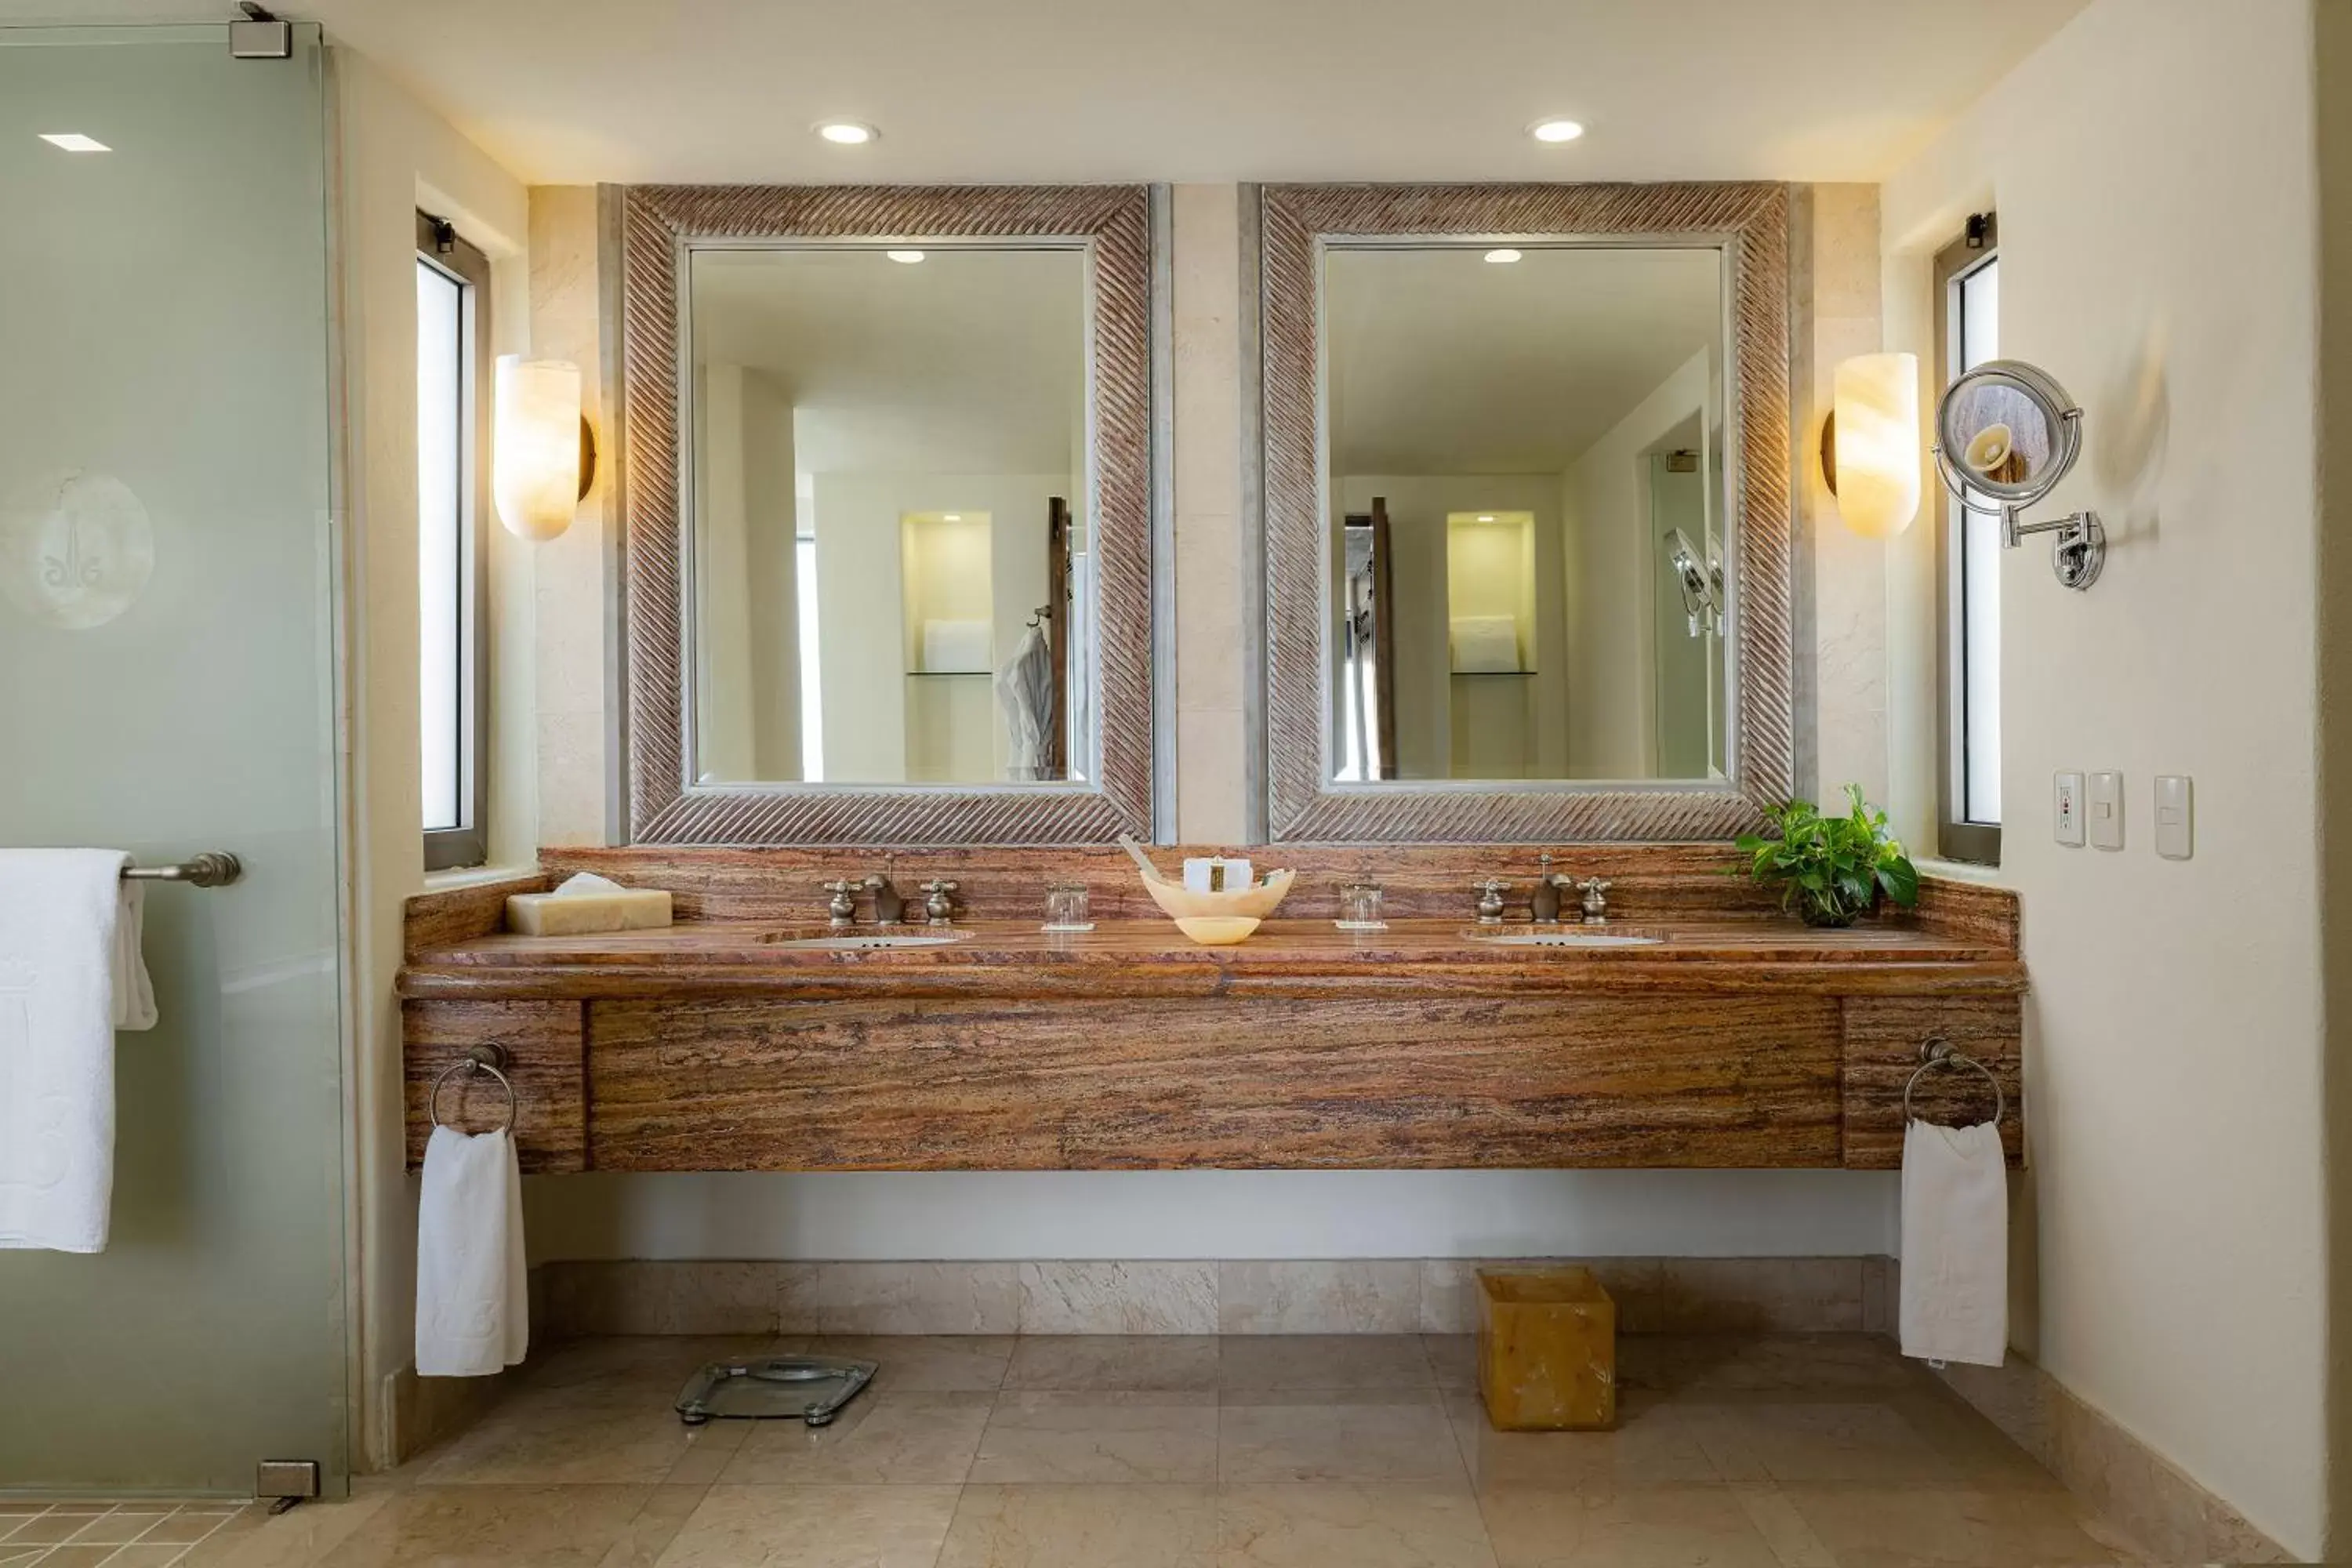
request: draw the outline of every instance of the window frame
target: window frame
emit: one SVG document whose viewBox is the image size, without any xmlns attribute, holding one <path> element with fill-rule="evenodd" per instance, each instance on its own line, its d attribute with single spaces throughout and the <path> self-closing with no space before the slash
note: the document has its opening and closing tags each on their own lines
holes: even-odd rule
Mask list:
<svg viewBox="0 0 2352 1568">
<path fill-rule="evenodd" d="M 488 256 L 442 219 L 419 209 L 415 223 L 417 259 L 460 285 L 462 422 L 469 438 L 460 442 L 459 482 L 458 689 L 459 826 L 423 830 L 424 868 L 429 872 L 482 866 L 488 862 L 489 660 L 487 603 L 488 521 L 492 517 L 488 467 L 492 378 L 491 273 Z"/>
<path fill-rule="evenodd" d="M 1938 662 L 1938 853 L 1946 859 L 1993 866 L 2000 862 L 2002 826 L 1968 820 L 1966 814 L 1967 723 L 1965 638 L 1967 616 L 1958 598 L 1965 588 L 1963 501 L 1940 482 L 1937 484 Z M 1958 374 L 1959 321 L 1958 310 L 1963 279 L 1999 258 L 1997 215 L 1988 212 L 1970 218 L 1969 230 L 1935 255 L 1933 269 L 1935 294 L 1935 387 L 1938 400 Z"/>
</svg>

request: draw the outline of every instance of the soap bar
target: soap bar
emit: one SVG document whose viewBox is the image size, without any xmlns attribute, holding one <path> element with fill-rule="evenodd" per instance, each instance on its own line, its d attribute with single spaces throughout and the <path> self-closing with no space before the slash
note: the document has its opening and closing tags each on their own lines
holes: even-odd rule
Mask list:
<svg viewBox="0 0 2352 1568">
<path fill-rule="evenodd" d="M 548 893 L 512 895 L 507 899 L 507 927 L 512 932 L 537 936 L 584 935 L 615 931 L 667 928 L 672 923 L 672 894 L 664 890 L 619 888 L 611 890 L 565 894 Z"/>
<path fill-rule="evenodd" d="M 1253 865 L 1248 859 L 1222 858 L 1192 858 L 1183 862 L 1183 884 L 1192 892 L 1234 892 L 1252 886 Z"/>
</svg>

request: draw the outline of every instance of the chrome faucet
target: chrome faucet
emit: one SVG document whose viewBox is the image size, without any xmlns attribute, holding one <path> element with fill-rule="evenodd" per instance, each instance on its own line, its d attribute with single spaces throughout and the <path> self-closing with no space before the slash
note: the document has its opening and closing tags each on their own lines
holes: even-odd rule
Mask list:
<svg viewBox="0 0 2352 1568">
<path fill-rule="evenodd" d="M 872 895 L 874 905 L 874 923 L 879 925 L 897 925 L 904 920 L 905 901 L 887 877 L 880 874 L 871 874 L 863 879 L 861 887 Z"/>
<path fill-rule="evenodd" d="M 1530 901 L 1531 916 L 1535 924 L 1559 924 L 1566 894 L 1575 889 L 1576 882 L 1572 876 L 1552 872 L 1553 858 L 1548 853 L 1539 857 L 1540 870 Z"/>
<path fill-rule="evenodd" d="M 1480 893 L 1477 908 L 1477 922 L 1482 925 L 1502 924 L 1505 907 L 1504 896 L 1505 881 L 1498 878 L 1490 878 L 1479 884 L 1475 890 Z"/>
<path fill-rule="evenodd" d="M 932 879 L 920 884 L 921 890 L 928 895 L 925 905 L 929 924 L 936 927 L 951 926 L 954 906 L 952 896 L 959 886 L 955 879 Z"/>
<path fill-rule="evenodd" d="M 1612 884 L 1608 879 L 1594 878 L 1585 881 L 1581 904 L 1583 924 L 1608 924 L 1606 894 Z"/>
</svg>

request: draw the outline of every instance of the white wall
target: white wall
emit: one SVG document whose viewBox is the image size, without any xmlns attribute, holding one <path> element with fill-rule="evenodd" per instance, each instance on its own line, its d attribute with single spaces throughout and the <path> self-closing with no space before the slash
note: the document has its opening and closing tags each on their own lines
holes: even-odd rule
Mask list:
<svg viewBox="0 0 2352 1568">
<path fill-rule="evenodd" d="M 1654 776 L 1655 658 L 1650 586 L 1652 573 L 1646 455 L 1696 413 L 1705 417 L 1711 397 L 1710 353 L 1704 351 L 1691 358 L 1575 460 L 1561 479 L 1564 503 L 1580 555 L 1567 580 L 1577 586 L 1570 652 L 1570 752 L 1575 778 L 1636 779 Z"/>
<path fill-rule="evenodd" d="M 2085 595 L 2059 587 L 2038 544 L 2002 562 L 2005 838 L 2000 879 L 2022 891 L 2031 994 L 2026 1065 L 2040 1314 L 2019 1335 L 2050 1373 L 2298 1552 L 2322 1544 L 2326 1342 L 2315 763 L 2315 336 L 2317 331 L 2311 0 L 2098 0 L 1884 188 L 1887 297 L 1911 296 L 1890 345 L 1927 353 L 1921 263 L 1975 206 L 1998 205 L 2002 249 L 2002 350 L 2053 372 L 2086 408 L 2084 461 L 2046 510 L 2097 506 L 2113 545 L 2103 579 Z M 2059 848 L 2050 840 L 2050 777 L 2058 768 L 2121 768 L 2129 789 L 2124 852 Z M 2150 779 L 2161 771 L 2196 777 L 2197 858 L 2180 864 L 2153 855 Z M 1900 623 L 1926 625 L 1931 530 L 1915 528 L 1889 565 Z M 1906 796 L 1916 812 L 1934 688 L 1906 652 Z"/>
<path fill-rule="evenodd" d="M 448 217 L 493 260 L 493 333 L 501 353 L 528 343 L 527 202 L 522 187 L 363 58 L 339 47 L 331 51 L 338 121 L 339 285 L 345 408 L 345 489 L 352 539 L 347 637 L 353 716 L 350 735 L 353 1060 L 349 1079 L 355 1128 L 351 1157 L 360 1285 L 354 1301 L 362 1402 L 360 1447 L 365 1463 L 387 1463 L 387 1382 L 412 1361 L 415 1187 L 405 1174 L 399 1018 L 391 986 L 401 961 L 402 900 L 422 889 L 416 471 L 415 215 L 420 206 Z M 494 602 L 493 695 L 527 712 L 531 681 L 530 560 L 526 548 L 493 525 L 490 588 Z M 532 859 L 534 769 L 528 764 L 528 725 L 503 728 L 493 771 L 492 854 Z"/>
<path fill-rule="evenodd" d="M 526 1179 L 526 1221 L 533 1260 L 642 1258 L 829 1259 L 1305 1258 L 1535 1256 L 1856 1256 L 1891 1252 L 1896 1226 L 1895 1178 L 1886 1173 L 1835 1172 L 1207 1172 L 579 1175 Z"/>
</svg>

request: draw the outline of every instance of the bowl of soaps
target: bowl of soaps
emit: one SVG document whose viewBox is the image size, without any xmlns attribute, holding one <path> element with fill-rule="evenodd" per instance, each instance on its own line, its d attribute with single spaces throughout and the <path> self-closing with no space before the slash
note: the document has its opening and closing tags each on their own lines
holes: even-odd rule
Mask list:
<svg viewBox="0 0 2352 1568">
<path fill-rule="evenodd" d="M 1295 873 L 1288 869 L 1274 871 L 1259 881 L 1249 860 L 1235 858 L 1212 857 L 1187 858 L 1181 881 L 1169 880 L 1130 839 L 1121 841 L 1137 863 L 1148 894 L 1190 939 L 1204 945 L 1229 945 L 1244 940 L 1277 908 L 1291 887 Z"/>
</svg>

